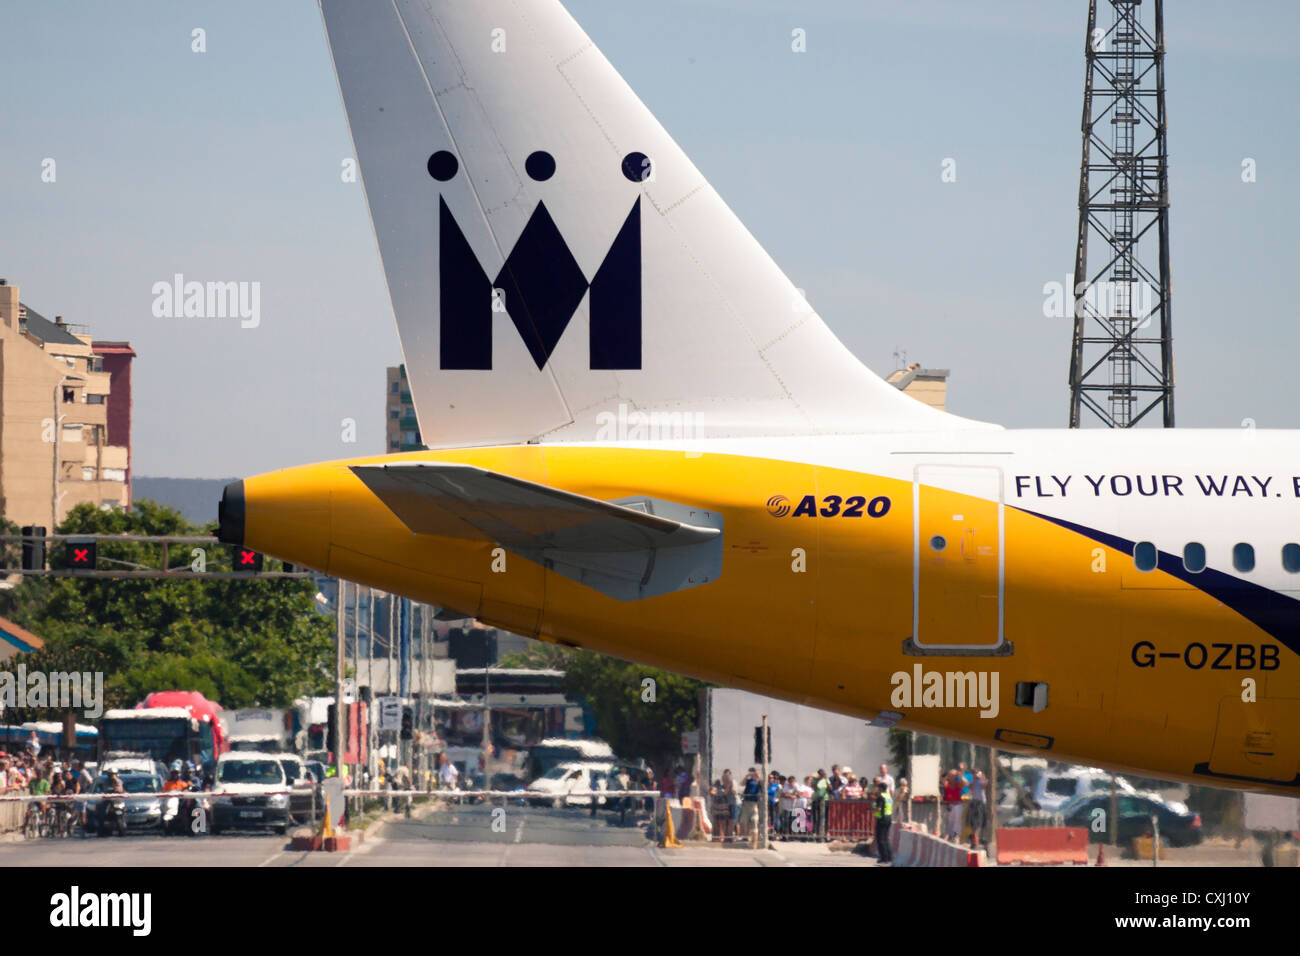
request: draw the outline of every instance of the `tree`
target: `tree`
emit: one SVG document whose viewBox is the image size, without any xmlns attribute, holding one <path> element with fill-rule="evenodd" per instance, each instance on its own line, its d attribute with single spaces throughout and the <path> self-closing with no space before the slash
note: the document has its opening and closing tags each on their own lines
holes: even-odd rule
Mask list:
<svg viewBox="0 0 1300 956">
<path fill-rule="evenodd" d="M 171 689 L 196 690 L 228 707 L 285 706 L 297 696 L 326 693 L 330 687 L 334 654 L 332 622 L 315 610 L 313 583 L 302 579 L 254 580 L 211 580 L 197 574 L 191 579 L 29 579 L 0 598 L 0 611 L 46 640 L 45 650 L 26 659 L 29 669 L 84 654 L 103 664 L 107 697 L 130 706 L 152 691 Z M 57 531 L 62 534 L 120 534 L 183 536 L 213 533 L 214 527 L 194 528 L 176 511 L 146 500 L 137 502 L 130 511 L 103 511 L 86 504 L 75 507 Z M 102 542 L 98 555 L 102 567 L 161 566 L 160 544 Z M 203 557 L 208 571 L 230 570 L 230 553 L 225 547 L 207 550 Z M 171 568 L 188 568 L 194 558 L 190 546 L 180 546 L 167 555 Z M 64 555 L 55 548 L 50 565 L 59 566 Z"/>
<path fill-rule="evenodd" d="M 572 699 L 584 701 L 594 716 L 598 733 L 622 758 L 642 757 L 661 770 L 681 759 L 681 733 L 699 728 L 698 692 L 709 685 L 699 680 L 589 651 L 538 642 L 524 651 L 503 657 L 501 667 L 557 668 L 565 671 L 564 691 Z"/>
</svg>

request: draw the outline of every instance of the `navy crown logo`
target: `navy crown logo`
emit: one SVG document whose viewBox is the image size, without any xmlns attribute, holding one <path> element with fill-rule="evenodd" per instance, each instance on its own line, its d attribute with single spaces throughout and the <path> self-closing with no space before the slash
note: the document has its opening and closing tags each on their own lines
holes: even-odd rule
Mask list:
<svg viewBox="0 0 1300 956">
<path fill-rule="evenodd" d="M 625 370 L 642 368 L 642 321 L 640 200 L 638 196 L 593 279 L 586 279 L 544 203 L 540 201 L 495 279 L 490 281 L 444 199 L 440 195 L 440 368 L 446 370 L 491 370 L 493 305 L 504 295 L 504 306 L 539 370 L 545 366 L 583 298 L 590 292 L 589 367 L 594 370 Z M 429 156 L 427 170 L 434 179 L 444 183 L 456 176 L 460 162 L 445 149 Z M 536 151 L 527 157 L 524 170 L 536 181 L 549 180 L 556 170 L 555 160 L 548 152 Z M 630 181 L 639 183 L 650 177 L 651 160 L 635 151 L 624 158 L 621 172 Z"/>
</svg>

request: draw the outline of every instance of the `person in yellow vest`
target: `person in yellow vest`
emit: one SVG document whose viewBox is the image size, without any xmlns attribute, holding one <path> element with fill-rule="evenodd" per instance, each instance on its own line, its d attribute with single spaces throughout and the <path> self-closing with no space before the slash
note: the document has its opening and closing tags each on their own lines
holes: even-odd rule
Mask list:
<svg viewBox="0 0 1300 956">
<path fill-rule="evenodd" d="M 893 810 L 893 800 L 889 789 L 879 777 L 875 778 L 876 800 L 875 811 L 876 821 L 875 838 L 878 861 L 882 864 L 892 864 L 892 850 L 889 841 Z"/>
</svg>

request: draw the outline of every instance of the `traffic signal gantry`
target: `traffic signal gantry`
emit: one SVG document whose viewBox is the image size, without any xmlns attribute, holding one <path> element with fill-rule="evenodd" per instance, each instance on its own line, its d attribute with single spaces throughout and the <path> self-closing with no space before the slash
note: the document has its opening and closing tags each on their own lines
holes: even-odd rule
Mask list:
<svg viewBox="0 0 1300 956">
<path fill-rule="evenodd" d="M 212 536 L 174 536 L 93 534 L 49 534 L 44 526 L 24 526 L 19 535 L 0 535 L 0 576 L 15 575 L 109 579 L 221 579 L 310 578 L 313 573 L 278 560 L 270 569 L 262 552 L 240 546 L 231 548 Z M 208 560 L 220 552 L 229 553 L 231 570 L 207 570 Z M 127 559 L 112 557 L 113 545 L 149 545 Z M 11 567 L 11 544 L 20 543 L 19 567 Z M 62 544 L 62 567 L 51 567 L 53 557 Z M 172 566 L 173 557 L 183 558 L 182 563 Z M 154 566 L 139 562 L 152 561 Z"/>
</svg>

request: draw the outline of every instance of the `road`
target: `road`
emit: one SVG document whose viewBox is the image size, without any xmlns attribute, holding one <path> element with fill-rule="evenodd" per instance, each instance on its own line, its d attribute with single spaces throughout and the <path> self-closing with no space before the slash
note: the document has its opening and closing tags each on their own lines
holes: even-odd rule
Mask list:
<svg viewBox="0 0 1300 956">
<path fill-rule="evenodd" d="M 259 833 L 167 838 L 151 835 L 0 843 L 0 867 L 56 865 L 79 867 L 159 866 L 188 865 L 298 867 L 341 866 L 679 866 L 874 865 L 874 861 L 848 853 L 833 853 L 821 846 L 781 846 L 774 852 L 705 845 L 662 851 L 647 837 L 645 824 L 618 826 L 617 816 L 603 812 L 593 819 L 586 810 L 515 806 L 453 805 L 420 809 L 412 819 L 399 818 L 382 823 L 364 841 L 346 853 L 294 852 L 284 837 Z"/>
</svg>

